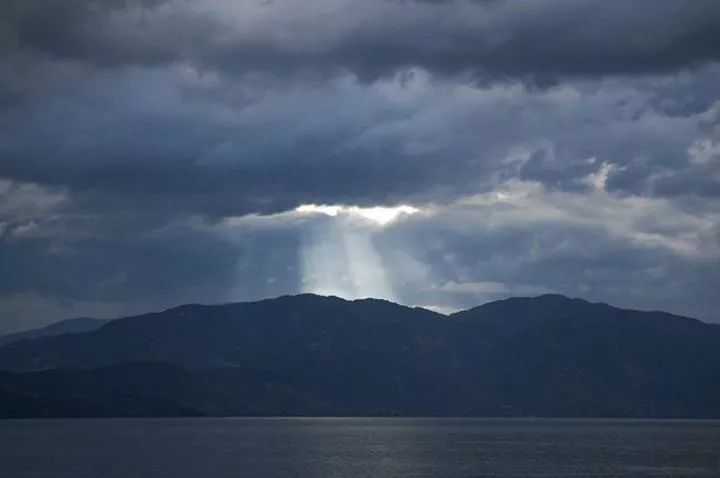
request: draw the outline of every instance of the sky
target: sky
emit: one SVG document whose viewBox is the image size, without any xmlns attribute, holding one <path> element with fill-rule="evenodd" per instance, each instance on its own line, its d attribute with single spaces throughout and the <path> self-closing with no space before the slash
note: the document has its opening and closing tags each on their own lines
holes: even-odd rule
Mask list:
<svg viewBox="0 0 720 478">
<path fill-rule="evenodd" d="M 3 0 L 0 4 L 0 333 L 21 330 L 76 316 L 119 317 L 191 302 L 220 303 L 308 292 L 355 298 L 372 296 L 448 312 L 502 298 L 557 293 L 630 308 L 664 310 L 720 323 L 720 40 L 720 3 L 716 0 L 548 0 L 528 2 L 497 0 Z"/>
</svg>

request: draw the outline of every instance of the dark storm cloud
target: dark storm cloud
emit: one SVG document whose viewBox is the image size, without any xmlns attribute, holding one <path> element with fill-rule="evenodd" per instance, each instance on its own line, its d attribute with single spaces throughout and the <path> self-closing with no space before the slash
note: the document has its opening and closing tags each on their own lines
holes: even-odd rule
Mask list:
<svg viewBox="0 0 720 478">
<path fill-rule="evenodd" d="M 99 66 L 142 65 L 187 61 L 223 71 L 240 72 L 257 70 L 284 73 L 295 70 L 326 71 L 349 70 L 364 78 L 376 78 L 413 65 L 444 73 L 474 72 L 489 77 L 534 77 L 541 83 L 558 75 L 590 75 L 661 72 L 720 59 L 720 5 L 712 0 L 681 2 L 672 0 L 606 1 L 482 2 L 464 1 L 404 2 L 377 0 L 359 4 L 343 0 L 306 2 L 300 11 L 296 4 L 283 2 L 215 2 L 168 0 L 99 1 L 89 0 L 15 0 L 5 3 L 3 36 L 8 46 L 61 59 L 76 60 Z"/>
<path fill-rule="evenodd" d="M 202 97 L 178 90 L 177 80 L 170 74 L 150 75 L 97 84 L 91 81 L 81 90 L 74 90 L 70 95 L 27 106 L 19 112 L 8 109 L 0 139 L 0 151 L 5 159 L 0 166 L 0 176 L 67 188 L 74 197 L 71 206 L 90 213 L 112 209 L 173 216 L 194 213 L 219 216 L 257 212 L 273 212 L 294 207 L 301 202 L 356 202 L 399 201 L 436 184 L 460 191 L 454 183 L 455 172 L 438 163 L 431 152 L 408 152 L 403 141 L 378 129 L 368 140 L 361 139 L 364 132 L 379 125 L 373 122 L 404 116 L 405 112 L 388 110 L 390 117 L 383 113 L 382 97 L 355 84 L 321 95 L 314 90 L 278 91 L 268 98 L 262 90 L 260 100 L 232 109 L 218 101 L 205 101 Z M 341 103 L 348 111 L 332 112 Z M 457 150 L 463 143 L 447 146 Z M 471 169 L 483 170 L 482 163 Z"/>
<path fill-rule="evenodd" d="M 477 88 L 413 73 L 367 86 L 350 80 L 338 83 L 261 86 L 248 79 L 246 96 L 236 99 L 233 82 L 217 79 L 206 91 L 202 75 L 185 84 L 179 71 L 167 69 L 91 76 L 77 86 L 40 101 L 7 109 L 0 116 L 0 177 L 64 188 L 72 198 L 65 211 L 99 213 L 111 209 L 128 217 L 170 219 L 196 214 L 218 217 L 256 212 L 276 212 L 309 202 L 372 204 L 447 201 L 492 185 L 499 178 L 516 175 L 567 189 L 588 189 L 587 178 L 606 163 L 613 166 L 606 187 L 627 193 L 707 194 L 718 180 L 705 171 L 713 167 L 689 163 L 688 151 L 702 134 L 712 137 L 711 109 L 686 115 L 669 115 L 648 103 L 646 89 L 653 80 L 637 80 L 635 84 L 569 84 L 536 92 L 516 83 Z M 717 86 L 705 86 L 718 72 L 711 68 L 695 74 L 690 82 L 708 109 Z M 670 188 L 664 174 L 683 170 L 683 179 Z M 676 98 L 674 87 L 657 89 L 654 95 Z M 694 178 L 706 186 L 695 189 Z"/>
<path fill-rule="evenodd" d="M 266 73 L 305 70 L 350 71 L 366 79 L 389 74 L 409 65 L 419 65 L 432 72 L 449 73 L 476 70 L 491 77 L 649 72 L 690 66 L 715 59 L 717 43 L 708 29 L 720 12 L 716 2 L 651 2 L 548 2 L 525 4 L 506 2 L 373 2 L 351 5 L 342 1 L 309 2 L 301 11 L 287 3 L 188 1 L 30 1 L 3 3 L 6 74 L 0 74 L 9 103 L 0 117 L 0 177 L 67 188 L 74 200 L 70 206 L 89 213 L 115 208 L 132 215 L 137 210 L 171 218 L 190 213 L 217 216 L 285 210 L 303 202 L 349 202 L 362 204 L 451 200 L 515 171 L 501 164 L 509 149 L 522 143 L 532 158 L 518 170 L 521 176 L 572 189 L 589 187 L 582 180 L 605 162 L 616 166 L 606 184 L 620 191 L 669 194 L 710 193 L 717 180 L 703 173 L 701 189 L 693 186 L 699 168 L 685 166 L 688 147 L 699 126 L 671 120 L 706 111 L 717 93 L 716 69 L 698 73 L 682 95 L 643 79 L 629 91 L 579 89 L 580 109 L 521 88 L 507 88 L 494 99 L 491 85 L 477 106 L 451 90 L 454 81 L 464 84 L 464 78 L 419 85 L 436 96 L 405 105 L 376 91 L 374 84 L 340 87 L 314 76 L 281 80 L 242 73 L 259 70 Z M 385 80 L 412 87 L 417 83 L 406 70 Z M 682 168 L 684 180 L 667 180 L 662 173 Z"/>
<path fill-rule="evenodd" d="M 60 59 L 87 61 L 99 65 L 143 64 L 165 61 L 174 55 L 171 45 L 174 31 L 159 32 L 157 37 L 141 35 L 145 12 L 149 12 L 161 6 L 166 0 L 7 0 L 0 8 L 1 44 L 4 51 L 21 50 L 39 53 Z"/>
</svg>

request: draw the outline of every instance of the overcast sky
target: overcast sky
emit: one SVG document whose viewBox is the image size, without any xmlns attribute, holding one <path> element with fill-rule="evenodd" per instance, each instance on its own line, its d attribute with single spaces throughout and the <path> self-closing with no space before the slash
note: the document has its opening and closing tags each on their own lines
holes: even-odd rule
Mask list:
<svg viewBox="0 0 720 478">
<path fill-rule="evenodd" d="M 716 0 L 548 0 L 531 2 L 492 0 L 5 0 L 0 3 L 0 332 L 23 329 L 74 316 L 118 317 L 190 302 L 217 303 L 308 292 L 354 297 L 374 296 L 449 311 L 505 297 L 555 292 L 630 308 L 659 309 L 720 322 L 720 2 Z"/>
</svg>

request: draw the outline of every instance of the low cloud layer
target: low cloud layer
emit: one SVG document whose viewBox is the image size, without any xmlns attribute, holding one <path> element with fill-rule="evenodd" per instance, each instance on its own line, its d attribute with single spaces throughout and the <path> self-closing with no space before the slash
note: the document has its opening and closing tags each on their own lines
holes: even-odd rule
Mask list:
<svg viewBox="0 0 720 478">
<path fill-rule="evenodd" d="M 714 1 L 548 1 L 529 4 L 505 1 L 313 0 L 300 7 L 291 2 L 229 2 L 217 0 L 11 1 L 0 8 L 0 330 L 17 330 L 73 315 L 117 316 L 187 302 L 244 300 L 310 290 L 378 295 L 446 311 L 502 297 L 554 291 L 639 308 L 656 308 L 720 321 L 720 303 L 713 292 L 720 284 L 720 33 L 720 5 Z M 302 214 L 295 209 L 308 204 L 367 208 L 409 205 L 421 212 L 370 226 L 360 218 Z"/>
</svg>

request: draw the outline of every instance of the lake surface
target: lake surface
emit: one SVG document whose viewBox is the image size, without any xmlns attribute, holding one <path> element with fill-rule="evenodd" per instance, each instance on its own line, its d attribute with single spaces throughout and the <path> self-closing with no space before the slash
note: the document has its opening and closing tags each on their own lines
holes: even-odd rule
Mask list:
<svg viewBox="0 0 720 478">
<path fill-rule="evenodd" d="M 217 478 L 258 477 L 470 477 L 489 476 L 512 477 L 643 477 L 720 477 L 720 421 L 486 419 L 305 418 L 273 419 L 219 418 L 203 419 L 0 420 L 0 478 L 46 477 L 99 478 L 130 477 L 134 478 L 197 477 Z"/>
</svg>

